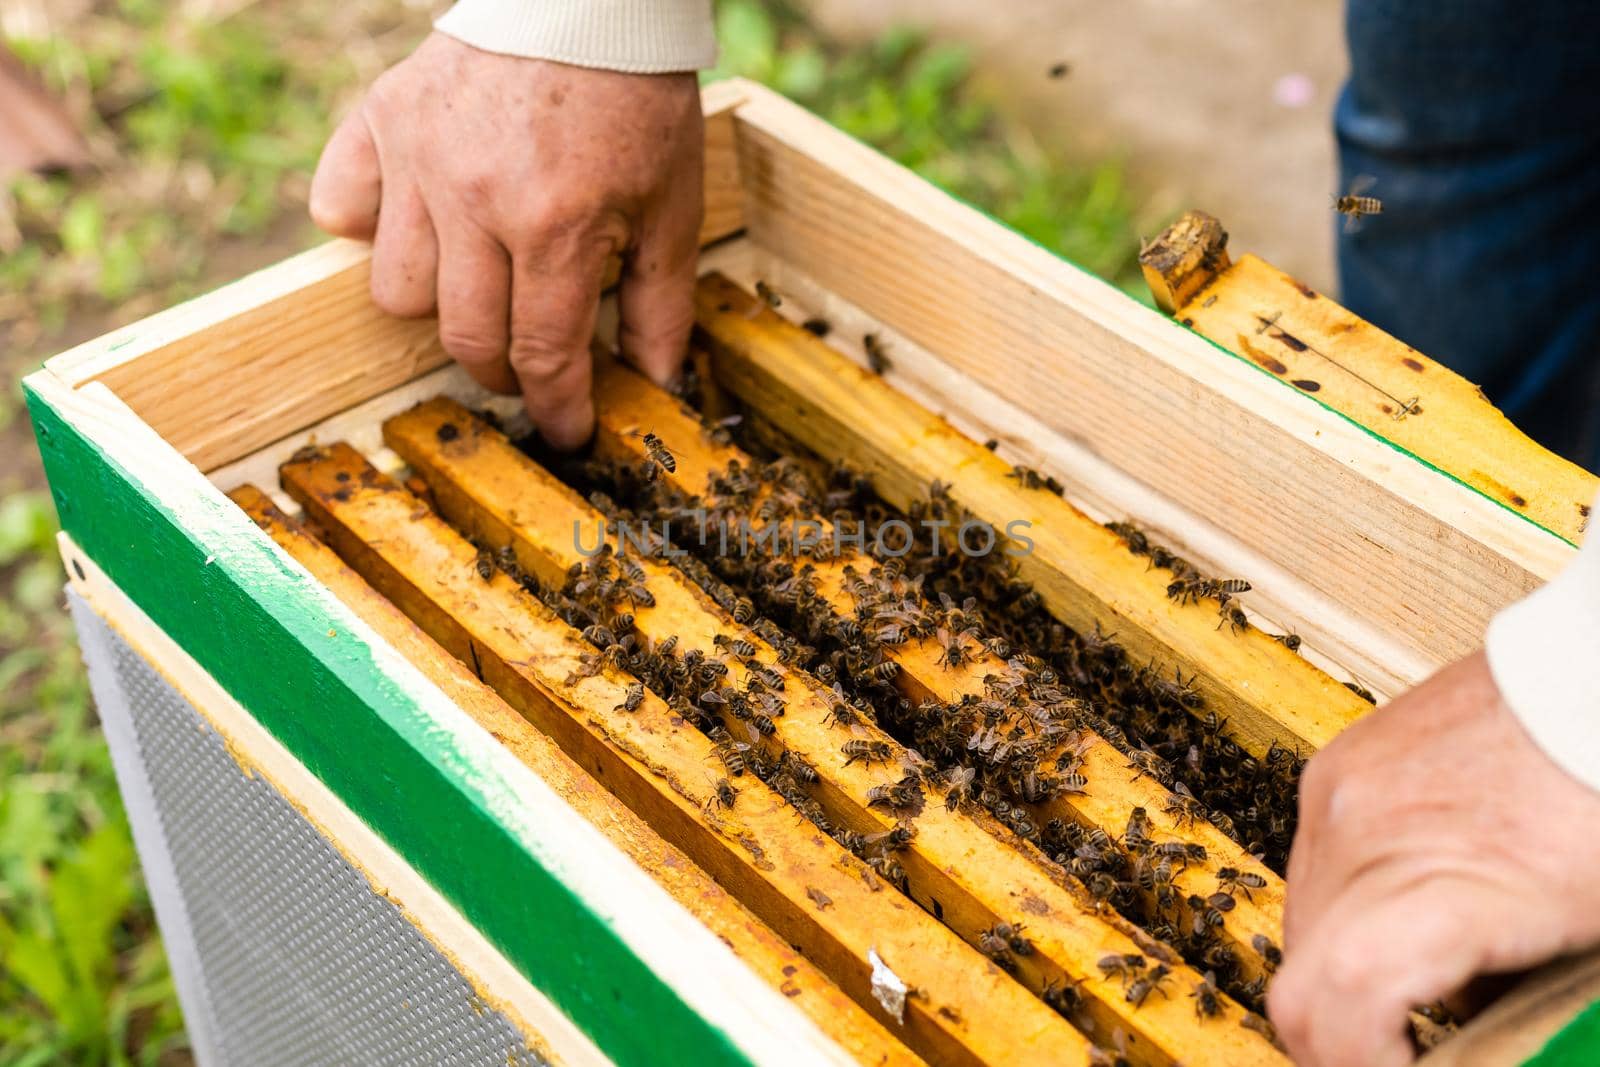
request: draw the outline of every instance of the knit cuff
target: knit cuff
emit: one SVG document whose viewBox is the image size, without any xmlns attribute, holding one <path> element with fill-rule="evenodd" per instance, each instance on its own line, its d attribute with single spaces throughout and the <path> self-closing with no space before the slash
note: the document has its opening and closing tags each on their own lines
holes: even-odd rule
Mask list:
<svg viewBox="0 0 1600 1067">
<path fill-rule="evenodd" d="M 710 0 L 461 0 L 435 22 L 436 29 L 476 48 L 495 53 L 552 60 L 578 66 L 637 73 L 665 73 L 705 69 L 715 64 L 716 50 Z"/>
</svg>

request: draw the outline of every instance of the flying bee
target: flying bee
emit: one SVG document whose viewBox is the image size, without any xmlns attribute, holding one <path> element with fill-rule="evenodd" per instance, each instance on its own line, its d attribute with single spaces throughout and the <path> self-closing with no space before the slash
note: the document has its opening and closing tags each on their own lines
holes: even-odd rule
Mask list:
<svg viewBox="0 0 1600 1067">
<path fill-rule="evenodd" d="M 633 430 L 628 432 L 629 436 L 641 437 L 649 459 L 653 465 L 669 473 L 676 473 L 677 465 L 675 457 L 655 432 Z M 652 481 L 654 476 L 653 472 L 646 476 Z"/>
<path fill-rule="evenodd" d="M 782 297 L 769 285 L 763 280 L 758 279 L 755 283 L 756 292 L 761 301 L 770 308 L 776 309 L 782 305 Z"/>
<path fill-rule="evenodd" d="M 495 555 L 489 548 L 483 548 L 478 551 L 475 562 L 475 569 L 480 578 L 485 581 L 489 581 L 493 575 L 496 568 Z"/>
<path fill-rule="evenodd" d="M 883 343 L 875 333 L 868 333 L 863 336 L 862 341 L 869 365 L 873 373 L 880 375 L 892 367 L 892 363 L 885 351 Z"/>
<path fill-rule="evenodd" d="M 1202 980 L 1194 984 L 1190 997 L 1195 1001 L 1196 1018 L 1213 1018 L 1222 1012 L 1221 997 L 1216 985 L 1215 973 L 1208 971 Z"/>
<path fill-rule="evenodd" d="M 1247 899 L 1253 900 L 1251 890 L 1264 888 L 1267 884 L 1267 879 L 1262 875 L 1252 872 L 1241 871 L 1231 866 L 1224 866 L 1217 869 L 1218 890 L 1231 896 L 1234 892 L 1243 892 Z"/>
<path fill-rule="evenodd" d="M 1334 209 L 1345 217 L 1345 232 L 1352 232 L 1356 225 L 1366 216 L 1379 215 L 1384 211 L 1381 199 L 1363 194 L 1375 184 L 1375 179 L 1368 175 L 1357 176 L 1352 183 L 1347 193 L 1334 199 Z"/>
<path fill-rule="evenodd" d="M 643 701 L 645 693 L 645 686 L 639 682 L 635 682 L 628 685 L 622 702 L 615 706 L 614 710 L 624 710 L 631 713 L 637 711 Z"/>
<path fill-rule="evenodd" d="M 1161 984 L 1171 973 L 1170 967 L 1162 962 L 1157 965 L 1128 985 L 1125 994 L 1125 999 L 1136 1007 L 1140 1007 L 1152 993 L 1160 992 L 1164 999 L 1167 995 Z"/>
</svg>

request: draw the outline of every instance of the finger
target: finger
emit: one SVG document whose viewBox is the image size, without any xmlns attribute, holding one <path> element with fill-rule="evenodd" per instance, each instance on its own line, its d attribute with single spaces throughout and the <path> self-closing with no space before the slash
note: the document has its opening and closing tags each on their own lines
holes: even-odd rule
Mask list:
<svg viewBox="0 0 1600 1067">
<path fill-rule="evenodd" d="M 440 339 L 445 350 L 481 385 L 494 392 L 514 395 L 520 387 L 508 360 L 511 271 L 509 256 L 499 242 L 482 230 L 464 223 L 444 228 L 441 240 L 437 295 Z"/>
<path fill-rule="evenodd" d="M 381 193 L 381 168 L 377 151 L 362 111 L 358 108 L 346 117 L 336 129 L 323 149 L 311 185 L 308 208 L 312 219 L 318 227 L 333 235 L 364 240 L 371 240 L 377 228 Z"/>
<path fill-rule="evenodd" d="M 383 195 L 372 259 L 371 289 L 374 302 L 387 313 L 401 317 L 422 317 L 435 310 L 438 262 L 438 248 L 433 226 L 419 194 L 411 187 L 399 188 L 385 187 Z"/>
<path fill-rule="evenodd" d="M 518 257 L 514 264 L 509 359 L 523 395 L 525 407 L 544 439 L 558 449 L 575 449 L 587 442 L 593 429 L 591 342 L 597 313 L 599 292 L 608 245 L 574 255 L 544 253 Z"/>
<path fill-rule="evenodd" d="M 677 170 L 658 209 L 643 217 L 621 283 L 619 295 L 619 342 L 623 357 L 659 385 L 670 385 L 681 371 L 694 318 L 694 287 L 698 257 L 698 237 L 704 207 L 698 150 L 693 160 Z"/>
<path fill-rule="evenodd" d="M 1269 992 L 1271 1015 L 1296 1062 L 1321 1067 L 1386 1067 L 1410 1063 L 1411 1052 L 1407 1034 L 1407 1014 L 1412 1005 L 1434 1001 L 1464 984 L 1484 958 L 1469 925 L 1491 917 L 1473 915 L 1481 898 L 1473 887 L 1454 880 L 1387 872 L 1355 882 L 1286 958 Z"/>
</svg>

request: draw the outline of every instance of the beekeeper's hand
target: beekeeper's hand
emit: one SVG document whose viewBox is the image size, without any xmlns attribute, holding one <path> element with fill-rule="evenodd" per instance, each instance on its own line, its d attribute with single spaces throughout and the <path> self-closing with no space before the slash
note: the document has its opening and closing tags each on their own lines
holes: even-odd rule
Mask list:
<svg viewBox="0 0 1600 1067">
<path fill-rule="evenodd" d="M 1389 1067 L 1412 1061 L 1406 1030 L 1408 1009 L 1449 997 L 1477 976 L 1517 971 L 1600 943 L 1600 865 L 1594 860 L 1594 827 L 1600 824 L 1600 794 L 1567 774 L 1540 750 L 1504 702 L 1481 652 L 1454 664 L 1349 729 L 1308 763 L 1301 785 L 1299 829 L 1289 861 L 1285 926 L 1285 959 L 1269 990 L 1270 1014 L 1296 1062 L 1304 1067 Z"/>
<path fill-rule="evenodd" d="M 317 225 L 336 235 L 375 240 L 370 290 L 380 308 L 399 316 L 439 315 L 442 345 L 478 382 L 498 392 L 522 393 L 529 413 L 551 444 L 569 449 L 585 442 L 593 428 L 589 347 L 606 258 L 621 253 L 624 266 L 620 294 L 622 354 L 660 384 L 678 373 L 692 322 L 692 290 L 702 199 L 703 126 L 694 74 L 628 74 L 484 52 L 435 32 L 412 55 L 382 75 L 327 143 L 312 184 L 310 210 Z"/>
</svg>

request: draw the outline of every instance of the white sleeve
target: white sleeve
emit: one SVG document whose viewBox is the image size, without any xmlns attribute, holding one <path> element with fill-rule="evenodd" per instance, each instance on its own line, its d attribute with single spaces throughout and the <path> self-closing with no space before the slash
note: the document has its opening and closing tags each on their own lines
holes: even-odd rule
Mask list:
<svg viewBox="0 0 1600 1067">
<path fill-rule="evenodd" d="M 482 50 L 510 55 L 553 60 L 578 66 L 638 73 L 665 73 L 703 69 L 715 64 L 716 50 L 710 0 L 461 0 L 434 23 L 437 30 Z"/>
<path fill-rule="evenodd" d="M 1486 641 L 1488 663 L 1504 699 L 1546 754 L 1572 776 L 1600 790 L 1600 533 L 1589 531 L 1584 549 L 1560 575 L 1525 599 L 1503 610 L 1490 624 Z M 1600 515 L 1599 499 L 1591 511 Z"/>
</svg>

